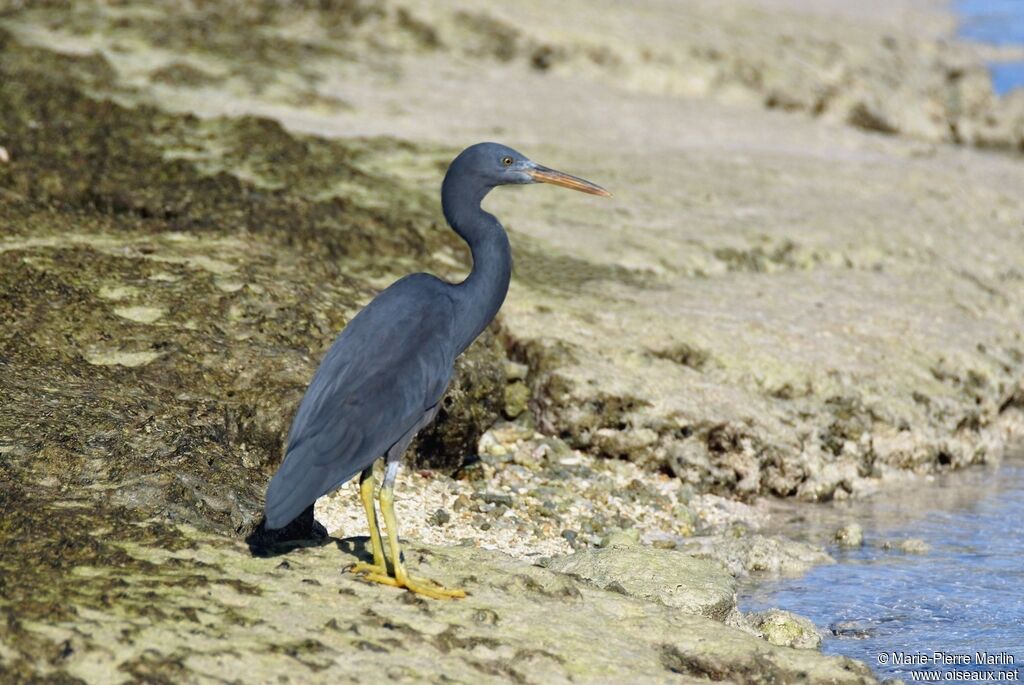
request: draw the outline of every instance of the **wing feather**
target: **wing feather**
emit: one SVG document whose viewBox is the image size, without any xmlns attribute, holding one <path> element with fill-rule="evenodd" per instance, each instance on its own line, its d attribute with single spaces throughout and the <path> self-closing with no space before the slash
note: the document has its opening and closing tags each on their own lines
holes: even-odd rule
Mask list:
<svg viewBox="0 0 1024 685">
<path fill-rule="evenodd" d="M 453 343 L 454 307 L 442 281 L 426 275 L 415 275 L 401 280 L 380 294 L 348 324 L 325 356 L 310 385 L 293 420 L 284 461 L 268 487 L 265 510 L 267 528 L 274 529 L 285 526 L 313 502 L 350 479 L 371 464 L 414 427 L 441 398 L 449 382 L 456 352 Z"/>
</svg>

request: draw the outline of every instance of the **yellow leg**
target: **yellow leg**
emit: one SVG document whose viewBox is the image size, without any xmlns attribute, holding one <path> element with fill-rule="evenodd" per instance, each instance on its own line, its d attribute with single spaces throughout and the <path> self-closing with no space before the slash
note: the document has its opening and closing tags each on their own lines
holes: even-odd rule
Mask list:
<svg viewBox="0 0 1024 685">
<path fill-rule="evenodd" d="M 360 479 L 360 497 L 364 507 L 367 519 L 373 557 L 373 564 L 358 562 L 349 569 L 354 573 L 369 573 L 387 576 L 387 569 L 380 532 L 377 524 L 374 500 L 375 479 L 372 465 L 362 472 Z"/>
<path fill-rule="evenodd" d="M 394 511 L 394 500 L 393 483 L 386 481 L 381 490 L 380 497 L 381 512 L 386 526 L 394 571 L 393 576 L 375 571 L 365 573 L 365 578 L 371 581 L 405 588 L 414 593 L 437 599 L 461 598 L 466 596 L 465 590 L 457 589 L 447 589 L 429 580 L 417 579 L 408 575 L 402 560 L 398 534 L 397 520 Z"/>
</svg>

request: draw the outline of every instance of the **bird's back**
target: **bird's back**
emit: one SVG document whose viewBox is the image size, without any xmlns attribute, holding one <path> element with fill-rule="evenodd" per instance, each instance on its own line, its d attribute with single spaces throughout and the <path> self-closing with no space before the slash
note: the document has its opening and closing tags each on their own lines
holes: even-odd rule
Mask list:
<svg viewBox="0 0 1024 685">
<path fill-rule="evenodd" d="M 355 476 L 383 454 L 417 424 L 426 412 L 439 401 L 448 385 L 456 353 L 453 343 L 454 307 L 445 282 L 426 274 L 416 274 L 402 279 L 381 293 L 350 321 L 326 354 L 301 403 L 292 424 L 285 459 L 269 485 L 265 504 L 266 528 L 282 528 L 317 499 Z"/>
</svg>

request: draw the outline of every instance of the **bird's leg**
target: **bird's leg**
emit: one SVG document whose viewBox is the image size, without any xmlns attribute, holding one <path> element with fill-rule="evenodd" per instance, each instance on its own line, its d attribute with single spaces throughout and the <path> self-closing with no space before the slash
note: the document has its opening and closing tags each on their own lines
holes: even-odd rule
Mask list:
<svg viewBox="0 0 1024 685">
<path fill-rule="evenodd" d="M 364 577 L 368 580 L 403 587 L 415 593 L 437 599 L 460 598 L 467 596 L 464 590 L 458 589 L 448 589 L 429 580 L 417 579 L 408 575 L 401 554 L 396 516 L 394 510 L 394 482 L 399 463 L 397 461 L 389 463 L 379 498 L 388 538 L 394 571 L 394 576 L 370 573 Z"/>
<path fill-rule="evenodd" d="M 373 557 L 373 563 L 358 562 L 349 569 L 354 573 L 369 573 L 387 576 L 387 569 L 380 532 L 377 523 L 374 500 L 375 478 L 372 465 L 361 473 L 360 480 L 360 496 L 366 513 Z"/>
</svg>

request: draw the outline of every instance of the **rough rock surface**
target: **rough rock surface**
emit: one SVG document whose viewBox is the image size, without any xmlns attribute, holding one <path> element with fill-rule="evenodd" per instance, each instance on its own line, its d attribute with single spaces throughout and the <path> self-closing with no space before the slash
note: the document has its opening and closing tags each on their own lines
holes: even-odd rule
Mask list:
<svg viewBox="0 0 1024 685">
<path fill-rule="evenodd" d="M 889 550 L 901 552 L 909 554 L 927 554 L 931 548 L 927 542 L 918 538 L 906 538 L 908 539 L 882 540 L 876 544 L 884 550 Z"/>
<path fill-rule="evenodd" d="M 758 630 L 762 637 L 773 644 L 778 645 L 804 649 L 816 649 L 821 646 L 822 638 L 819 632 L 812 622 L 805 618 L 786 611 L 774 609 L 756 613 L 747 617 L 752 626 Z"/>
<path fill-rule="evenodd" d="M 736 578 L 752 574 L 785 575 L 799 575 L 815 565 L 834 563 L 834 559 L 819 546 L 782 537 L 737 531 L 714 535 L 695 537 L 682 544 L 681 549 L 692 554 L 705 556 L 720 561 Z"/>
<path fill-rule="evenodd" d="M 736 607 L 736 587 L 733 578 L 720 562 L 694 557 L 670 550 L 637 546 L 614 546 L 598 549 L 581 550 L 571 555 L 551 559 L 546 565 L 549 569 L 574 576 L 601 588 L 715 619 L 722 620 Z"/>
<path fill-rule="evenodd" d="M 0 321 L 0 391 L 5 399 L 0 424 L 6 466 L 50 492 L 86 489 L 143 510 L 222 529 L 242 531 L 259 515 L 263 486 L 279 461 L 290 417 L 324 349 L 384 276 L 399 273 L 411 256 L 444 248 L 450 237 L 412 219 L 416 211 L 400 207 L 367 207 L 338 189 L 345 183 L 368 186 L 382 182 L 357 169 L 358 146 L 292 136 L 272 121 L 254 118 L 205 120 L 93 99 L 84 85 L 110 78 L 103 60 L 76 60 L 20 45 L 0 31 L 2 138 L 10 159 L 0 167 Z M 461 360 L 439 422 L 419 438 L 419 462 L 456 468 L 499 414 L 504 394 L 504 351 L 488 333 Z"/>
<path fill-rule="evenodd" d="M 134 520 L 128 510 L 106 510 L 103 517 L 82 500 L 39 504 L 17 487 L 0 490 L 0 608 L 8 617 L 0 626 L 0 677 L 6 684 L 45 678 L 61 682 L 183 682 L 201 680 L 320 683 L 363 682 L 380 674 L 405 682 L 436 682 L 441 675 L 453 683 L 556 683 L 581 682 L 682 683 L 716 681 L 755 683 L 875 683 L 864 664 L 811 651 L 782 648 L 716 621 L 659 604 L 600 589 L 567 576 L 496 553 L 466 547 L 438 548 L 409 544 L 406 559 L 416 572 L 444 583 L 463 585 L 471 594 L 465 601 L 431 602 L 391 588 L 367 584 L 340 569 L 366 555 L 366 539 L 335 540 L 278 557 L 253 558 L 241 543 L 160 522 Z"/>
<path fill-rule="evenodd" d="M 411 1 L 332 4 L 316 10 L 270 4 L 210 3 L 176 12 L 81 2 L 69 13 L 40 8 L 8 13 L 3 22 L 18 39 L 79 54 L 64 61 L 98 96 L 209 115 L 244 112 L 273 116 L 288 128 L 343 138 L 376 133 L 416 142 L 363 145 L 359 175 L 303 175 L 307 192 L 389 211 L 378 217 L 417 233 L 393 232 L 390 247 L 419 245 L 420 251 L 380 250 L 456 276 L 461 264 L 443 231 L 435 231 L 437 173 L 462 142 L 499 137 L 550 163 L 586 174 L 619 192 L 613 203 L 539 190 L 498 193 L 490 203 L 511 229 L 517 271 L 501 323 L 502 340 L 516 361 L 528 365 L 526 383 L 541 427 L 581 449 L 671 471 L 700 490 L 749 497 L 764 493 L 821 500 L 857 494 L 893 470 L 932 471 L 997 459 L 1007 442 L 1005 414 L 1020 404 L 1024 345 L 1013 327 L 1024 302 L 1020 160 L 864 132 L 862 128 L 1014 148 L 1017 134 L 992 134 L 990 126 L 1019 128 L 990 91 L 977 50 L 939 39 L 949 21 L 919 1 L 851 10 L 842 3 L 693 2 L 671 17 L 659 2 L 593 9 L 588 2 L 566 2 L 542 29 L 532 23 L 535 3 L 427 3 Z M 231 163 L 245 177 L 268 175 L 280 187 L 295 156 L 245 158 L 236 147 Z M 174 140 L 174 157 L 219 171 L 211 146 Z M 753 103 L 820 114 L 819 120 L 749 107 Z M 467 440 L 427 440 L 426 445 L 467 445 Z M 375 264 L 382 285 L 390 270 Z M 497 366 L 483 387 L 498 382 Z"/>
<path fill-rule="evenodd" d="M 1023 274 L 1021 159 L 970 148 L 1018 149 L 1024 137 L 1024 98 L 993 98 L 975 49 L 936 40 L 949 24 L 917 2 L 693 1 L 682 14 L 661 3 L 566 2 L 538 28 L 536 2 L 165 3 L 150 3 L 0 4 L 0 611 L 0 680 L 181 681 L 202 676 L 335 682 L 381 676 L 425 682 L 443 662 L 454 681 L 870 682 L 865 665 L 775 646 L 727 625 L 478 549 L 415 548 L 412 566 L 474 593 L 466 603 L 436 604 L 338 575 L 351 543 L 302 550 L 284 558 L 254 559 L 226 535 L 251 527 L 295 405 L 322 352 L 359 306 L 399 274 L 424 269 L 455 280 L 465 273 L 466 252 L 442 224 L 435 194 L 445 163 L 465 143 L 501 138 L 541 161 L 600 181 L 617 193 L 611 204 L 541 189 L 497 192 L 488 205 L 509 227 L 517 262 L 512 291 L 500 321 L 463 359 L 441 423 L 419 441 L 416 460 L 477 482 L 496 473 L 487 461 L 467 464 L 481 434 L 501 413 L 552 436 L 542 472 L 603 474 L 576 457 L 617 457 L 682 484 L 671 492 L 626 486 L 572 511 L 566 490 L 533 488 L 526 504 L 581 520 L 564 544 L 595 545 L 610 526 L 630 527 L 648 500 L 666 501 L 650 526 L 689 536 L 695 525 L 683 491 L 751 499 L 763 493 L 821 500 L 855 496 L 892 472 L 944 470 L 999 458 L 1024 407 Z M 730 534 L 701 537 L 733 574 L 794 570 L 826 559 L 769 537 Z M 480 520 L 512 511 L 511 494 L 490 492 L 465 508 Z M 512 536 L 521 524 L 550 537 L 560 517 L 492 526 Z M 507 468 L 509 482 L 526 480 L 531 470 Z"/>
<path fill-rule="evenodd" d="M 840 547 L 849 548 L 854 548 L 862 546 L 864 542 L 863 529 L 861 525 L 857 523 L 851 523 L 843 526 L 836 530 L 834 536 L 834 540 Z"/>
</svg>

